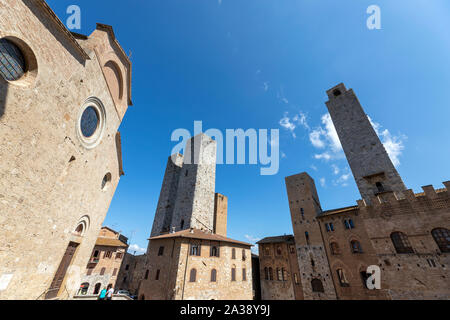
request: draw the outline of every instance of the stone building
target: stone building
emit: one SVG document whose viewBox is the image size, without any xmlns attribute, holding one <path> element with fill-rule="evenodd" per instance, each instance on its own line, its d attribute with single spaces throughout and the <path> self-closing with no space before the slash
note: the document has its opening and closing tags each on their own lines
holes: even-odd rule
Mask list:
<svg viewBox="0 0 450 320">
<path fill-rule="evenodd" d="M 303 300 L 303 295 L 302 284 L 300 281 L 298 259 L 294 236 L 290 235 L 283 235 L 285 236 L 268 237 L 261 240 L 257 243 L 259 247 L 261 295 L 262 300 Z"/>
<path fill-rule="evenodd" d="M 148 262 L 144 279 L 141 283 L 139 291 L 139 299 L 144 300 L 253 300 L 251 253 L 250 244 L 231 239 L 199 229 L 187 229 L 175 233 L 171 233 L 151 238 L 147 252 Z"/>
<path fill-rule="evenodd" d="M 128 239 L 119 233 L 107 227 L 102 227 L 93 250 L 92 255 L 87 265 L 85 272 L 82 277 L 80 288 L 77 295 L 97 295 L 104 288 L 116 288 L 116 283 L 118 279 L 118 274 L 128 247 Z"/>
<path fill-rule="evenodd" d="M 147 258 L 146 254 L 139 255 L 135 255 L 128 253 L 126 253 L 121 267 L 119 271 L 118 277 L 115 288 L 119 290 L 127 290 L 131 294 L 137 296 L 138 294 L 140 283 L 144 279 L 146 271 Z"/>
<path fill-rule="evenodd" d="M 204 134 L 200 134 L 187 141 L 184 155 L 177 154 L 169 157 L 147 251 L 147 260 L 145 275 L 139 286 L 139 298 L 150 300 L 195 300 L 225 300 L 238 299 L 249 300 L 253 299 L 251 244 L 227 238 L 227 208 L 228 200 L 225 196 L 215 193 L 216 142 Z"/>
<path fill-rule="evenodd" d="M 121 141 L 118 129 L 131 102 L 131 63 L 118 42 L 110 26 L 99 24 L 90 37 L 71 33 L 43 0 L 2 0 L 0 4 L 1 17 L 0 24 L 0 178 L 0 299 L 65 299 L 73 296 L 79 289 L 79 276 L 85 269 L 123 170 L 121 154 Z"/>
<path fill-rule="evenodd" d="M 416 194 L 410 189 L 406 188 L 353 91 L 340 84 L 327 92 L 330 101 L 326 103 L 362 198 L 356 205 L 327 211 L 322 210 L 313 179 L 306 172 L 285 178 L 298 258 L 299 271 L 304 299 L 450 299 L 450 230 L 450 181 L 444 182 L 445 188 L 435 190 L 431 185 L 422 187 L 424 192 Z M 368 289 L 368 266 L 379 266 L 381 278 L 381 289 Z M 269 290 L 272 297 L 291 294 L 287 289 L 280 293 L 280 287 Z M 260 260 L 263 269 L 262 254 Z"/>
</svg>

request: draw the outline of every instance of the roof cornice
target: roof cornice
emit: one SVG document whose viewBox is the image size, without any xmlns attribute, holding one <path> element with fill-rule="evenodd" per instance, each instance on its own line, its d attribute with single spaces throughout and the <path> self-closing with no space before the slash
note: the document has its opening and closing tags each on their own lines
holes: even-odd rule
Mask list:
<svg viewBox="0 0 450 320">
<path fill-rule="evenodd" d="M 38 4 L 52 19 L 58 26 L 63 33 L 67 36 L 70 41 L 85 60 L 90 60 L 90 57 L 80 45 L 72 34 L 61 21 L 56 15 L 46 2 L 45 0 L 36 0 L 36 4 Z"/>
</svg>

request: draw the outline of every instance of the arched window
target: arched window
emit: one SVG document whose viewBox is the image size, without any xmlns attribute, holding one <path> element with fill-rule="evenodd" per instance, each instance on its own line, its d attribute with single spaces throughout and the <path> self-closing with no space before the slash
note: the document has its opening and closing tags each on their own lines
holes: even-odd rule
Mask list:
<svg viewBox="0 0 450 320">
<path fill-rule="evenodd" d="M 217 271 L 216 269 L 212 269 L 211 272 L 211 282 L 216 282 L 217 278 Z"/>
<path fill-rule="evenodd" d="M 350 227 L 348 220 L 344 220 L 344 225 L 346 230 L 347 228 L 347 230 L 351 228 Z"/>
<path fill-rule="evenodd" d="M 236 259 L 236 251 L 234 247 L 232 250 L 232 259 Z"/>
<path fill-rule="evenodd" d="M 376 185 L 378 192 L 384 192 L 385 190 L 383 184 L 381 182 L 377 182 Z"/>
<path fill-rule="evenodd" d="M 341 287 L 348 287 L 350 286 L 347 280 L 345 273 L 343 269 L 338 269 L 336 270 L 340 284 Z"/>
<path fill-rule="evenodd" d="M 101 283 L 97 283 L 94 288 L 94 290 L 93 294 L 95 295 L 99 294 L 101 287 Z"/>
<path fill-rule="evenodd" d="M 355 227 L 354 223 L 352 219 L 349 219 L 349 224 L 351 229 L 355 228 Z"/>
<path fill-rule="evenodd" d="M 194 267 L 192 270 L 191 268 L 190 275 L 190 280 L 188 281 L 192 282 L 196 282 L 196 275 L 197 271 Z"/>
<path fill-rule="evenodd" d="M 309 233 L 307 232 L 305 232 L 305 238 L 308 245 L 309 245 Z"/>
<path fill-rule="evenodd" d="M 156 273 L 155 280 L 159 280 L 160 276 L 160 269 L 158 269 Z"/>
<path fill-rule="evenodd" d="M 184 226 L 184 222 L 185 224 L 184 220 L 181 220 L 180 229 L 183 230 Z"/>
<path fill-rule="evenodd" d="M 393 232 L 391 235 L 391 239 L 397 253 L 401 254 L 414 253 L 414 251 L 412 247 L 409 242 L 407 235 L 401 232 Z"/>
<path fill-rule="evenodd" d="M 231 270 L 231 281 L 236 281 L 236 268 L 234 265 Z"/>
<path fill-rule="evenodd" d="M 246 259 L 246 253 L 244 248 L 242 251 L 242 261 L 245 261 Z"/>
<path fill-rule="evenodd" d="M 332 255 L 338 255 L 340 254 L 340 250 L 339 246 L 337 242 L 333 242 L 331 243 L 330 244 L 330 250 Z"/>
<path fill-rule="evenodd" d="M 201 246 L 198 244 L 191 244 L 191 255 L 194 256 L 200 256 L 201 254 Z"/>
<path fill-rule="evenodd" d="M 219 257 L 219 251 L 218 247 L 214 246 L 212 246 L 211 249 L 210 256 L 213 257 Z"/>
<path fill-rule="evenodd" d="M 298 275 L 297 273 L 294 273 L 294 280 L 295 284 L 299 285 L 297 284 L 299 284 L 299 280 Z"/>
<path fill-rule="evenodd" d="M 324 292 L 324 288 L 321 280 L 319 279 L 313 279 L 311 282 L 312 290 L 313 292 L 322 293 Z"/>
<path fill-rule="evenodd" d="M 264 268 L 265 280 L 269 280 L 269 269 L 266 267 Z"/>
<path fill-rule="evenodd" d="M 283 267 L 282 269 L 282 279 L 283 281 L 287 281 L 287 272 Z"/>
<path fill-rule="evenodd" d="M 86 295 L 89 288 L 89 283 L 86 282 L 81 284 L 80 289 L 78 294 L 81 295 Z"/>
<path fill-rule="evenodd" d="M 100 272 L 100 275 L 104 275 L 106 271 L 106 269 L 107 268 L 103 267 Z"/>
<path fill-rule="evenodd" d="M 277 251 L 277 255 L 282 255 L 282 250 L 281 246 L 277 246 L 276 253 Z"/>
<path fill-rule="evenodd" d="M 26 64 L 24 56 L 21 50 L 12 42 L 6 39 L 0 39 L 0 73 L 6 81 L 14 81 L 18 80 L 25 74 L 26 70 Z"/>
<path fill-rule="evenodd" d="M 442 253 L 449 253 L 450 251 L 450 232 L 448 229 L 442 228 L 437 228 L 432 231 L 432 235 L 435 241 Z"/>
<path fill-rule="evenodd" d="M 146 270 L 144 279 L 147 280 L 149 275 L 149 270 Z"/>
<path fill-rule="evenodd" d="M 279 268 L 277 268 L 277 279 L 278 281 L 282 281 L 282 270 Z"/>
<path fill-rule="evenodd" d="M 269 280 L 273 280 L 273 270 L 270 266 L 269 269 Z"/>
<path fill-rule="evenodd" d="M 351 244 L 351 249 L 352 253 L 356 254 L 359 253 L 363 253 L 362 248 L 360 242 L 356 240 L 352 240 L 350 244 Z"/>
</svg>

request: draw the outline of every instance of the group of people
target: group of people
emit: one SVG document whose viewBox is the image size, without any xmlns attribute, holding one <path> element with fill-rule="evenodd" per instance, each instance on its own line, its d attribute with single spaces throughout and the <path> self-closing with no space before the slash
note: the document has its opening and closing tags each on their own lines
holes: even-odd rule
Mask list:
<svg viewBox="0 0 450 320">
<path fill-rule="evenodd" d="M 114 288 L 112 287 L 108 288 L 110 289 L 104 288 L 102 289 L 98 297 L 98 300 L 112 300 L 112 299 L 114 292 Z"/>
</svg>

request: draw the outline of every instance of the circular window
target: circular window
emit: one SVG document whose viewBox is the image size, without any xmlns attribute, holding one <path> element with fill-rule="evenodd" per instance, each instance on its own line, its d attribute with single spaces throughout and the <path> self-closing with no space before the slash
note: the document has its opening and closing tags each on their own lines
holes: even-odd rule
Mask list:
<svg viewBox="0 0 450 320">
<path fill-rule="evenodd" d="M 107 173 L 103 178 L 101 185 L 101 188 L 102 190 L 106 190 L 108 186 L 111 181 L 112 178 L 111 173 Z"/>
<path fill-rule="evenodd" d="M 0 73 L 6 81 L 14 81 L 18 80 L 23 77 L 26 71 L 26 65 L 24 56 L 21 50 L 12 42 L 6 39 L 0 39 Z"/>
<path fill-rule="evenodd" d="M 88 138 L 93 136 L 95 132 L 98 128 L 99 122 L 99 117 L 95 108 L 91 106 L 87 108 L 86 108 L 83 113 L 81 119 L 80 128 L 81 126 L 81 131 L 84 136 Z"/>
<path fill-rule="evenodd" d="M 101 101 L 96 98 L 89 98 L 83 106 L 80 111 L 79 119 L 77 127 L 77 134 L 83 146 L 89 149 L 96 147 L 100 142 L 101 138 L 102 138 L 105 126 L 105 109 Z"/>
</svg>

